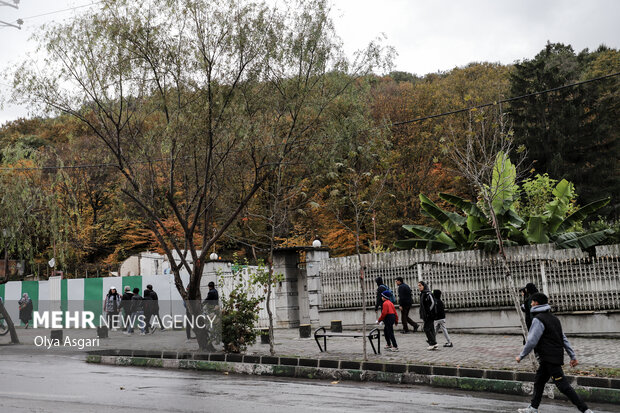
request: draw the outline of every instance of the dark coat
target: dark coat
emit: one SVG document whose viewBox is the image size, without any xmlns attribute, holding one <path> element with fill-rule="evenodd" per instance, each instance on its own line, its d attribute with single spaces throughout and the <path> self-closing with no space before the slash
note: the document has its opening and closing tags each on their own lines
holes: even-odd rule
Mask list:
<svg viewBox="0 0 620 413">
<path fill-rule="evenodd" d="M 413 303 L 412 292 L 411 288 L 405 283 L 401 283 L 398 287 L 399 305 L 405 307 L 411 307 Z"/>
<path fill-rule="evenodd" d="M 445 309 L 443 301 L 441 299 L 441 291 L 439 290 L 434 290 L 433 293 L 433 297 L 435 300 L 436 304 L 435 319 L 437 320 L 441 320 L 446 318 L 445 313 Z"/>
<path fill-rule="evenodd" d="M 425 321 L 434 320 L 435 318 L 436 304 L 433 296 L 428 286 L 424 281 L 420 281 L 424 288 L 420 293 L 420 315 L 421 319 Z"/>
<path fill-rule="evenodd" d="M 528 329 L 530 328 L 532 323 L 531 306 L 531 301 L 532 303 L 531 296 L 539 291 L 533 283 L 528 283 L 524 289 L 525 290 L 524 299 L 524 312 L 526 324 Z"/>
<path fill-rule="evenodd" d="M 384 286 L 382 277 L 376 277 L 375 281 L 378 287 L 376 293 L 376 297 L 375 312 L 380 310 L 381 309 L 382 309 L 383 302 L 382 297 L 382 293 L 387 289 L 385 285 Z"/>
<path fill-rule="evenodd" d="M 121 298 L 120 309 L 124 309 L 126 314 L 129 314 L 131 311 L 131 302 L 133 295 L 133 293 L 129 292 L 125 292 L 122 296 Z"/>
</svg>

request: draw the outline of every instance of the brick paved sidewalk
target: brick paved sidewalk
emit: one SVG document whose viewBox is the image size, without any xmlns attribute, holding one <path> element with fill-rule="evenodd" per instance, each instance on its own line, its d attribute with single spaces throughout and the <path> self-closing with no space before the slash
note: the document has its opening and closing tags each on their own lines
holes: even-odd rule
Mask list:
<svg viewBox="0 0 620 413">
<path fill-rule="evenodd" d="M 405 335 L 396 332 L 396 338 L 399 345 L 400 352 L 390 352 L 382 349 L 381 355 L 374 355 L 368 344 L 369 360 L 376 360 L 399 363 L 445 365 L 477 368 L 523 370 L 528 371 L 532 369 L 531 364 L 527 362 L 516 363 L 514 359 L 522 347 L 522 339 L 517 335 L 451 334 L 454 348 L 443 348 L 443 335 L 438 336 L 439 350 L 427 351 L 424 333 L 419 332 Z M 328 338 L 327 344 L 328 352 L 322 354 L 313 338 L 299 339 L 298 329 L 280 329 L 275 331 L 276 353 L 280 356 L 358 360 L 363 358 L 361 339 L 343 338 Z M 571 374 L 577 374 L 581 371 L 609 375 L 610 371 L 601 371 L 596 368 L 615 369 L 616 377 L 620 368 L 620 339 L 580 338 L 574 337 L 569 339 L 581 364 L 575 369 L 565 368 Z M 198 351 L 196 340 L 186 341 L 185 331 L 158 331 L 152 335 L 140 336 L 136 334 L 128 336 L 118 332 L 110 332 L 110 338 L 99 340 L 99 346 L 95 348 L 85 348 L 81 351 L 101 349 L 133 349 L 179 351 Z M 19 328 L 18 333 L 22 346 L 11 346 L 14 350 L 46 352 L 54 351 L 65 352 L 80 352 L 75 348 L 60 348 L 49 350 L 34 345 L 34 337 L 45 335 L 49 338 L 49 329 L 26 330 Z M 64 329 L 64 335 L 73 338 L 95 338 L 95 330 Z M 269 346 L 258 343 L 248 349 L 247 354 L 269 354 Z M 5 344 L 11 340 L 7 335 L 0 337 L 0 345 Z M 10 347 L 0 346 L 0 354 Z M 382 336 L 382 347 L 386 344 Z"/>
</svg>

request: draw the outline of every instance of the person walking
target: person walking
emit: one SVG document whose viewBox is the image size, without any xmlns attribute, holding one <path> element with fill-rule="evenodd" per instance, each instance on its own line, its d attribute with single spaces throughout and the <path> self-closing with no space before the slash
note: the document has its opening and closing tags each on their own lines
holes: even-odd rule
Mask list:
<svg viewBox="0 0 620 413">
<path fill-rule="evenodd" d="M 120 308 L 121 298 L 114 286 L 111 286 L 105 298 L 104 303 L 104 307 L 103 309 L 106 315 L 107 324 L 111 329 L 113 331 L 117 331 L 115 320 L 120 312 Z"/>
<path fill-rule="evenodd" d="M 149 283 L 146 288 L 149 291 L 149 295 L 152 301 L 152 309 L 153 321 L 157 320 L 161 332 L 166 331 L 166 330 L 159 314 L 160 309 L 159 306 L 159 302 L 157 293 L 153 290 L 153 286 Z M 154 334 L 155 328 L 151 323 L 151 334 Z"/>
<path fill-rule="evenodd" d="M 383 304 L 382 293 L 387 290 L 389 290 L 387 286 L 383 284 L 383 280 L 380 276 L 375 278 L 375 281 L 377 285 L 376 295 L 375 312 L 377 314 L 379 314 Z"/>
<path fill-rule="evenodd" d="M 124 315 L 123 322 L 123 330 L 128 333 L 129 329 L 129 325 L 131 322 L 131 301 L 133 294 L 132 294 L 130 286 L 125 286 L 123 296 L 122 294 L 119 312 L 119 314 L 121 309 Z M 133 327 L 132 330 L 133 333 Z"/>
<path fill-rule="evenodd" d="M 29 293 L 23 293 L 22 298 L 18 302 L 19 314 L 19 318 L 24 325 L 25 323 L 25 329 L 28 329 L 30 320 L 32 319 L 33 309 L 33 303 L 28 294 Z"/>
<path fill-rule="evenodd" d="M 153 302 L 150 290 L 145 289 L 143 293 L 143 303 L 144 313 L 145 333 L 151 333 L 151 326 L 150 322 L 153 311 Z"/>
<path fill-rule="evenodd" d="M 434 323 L 435 334 L 439 334 L 440 328 L 446 340 L 444 347 L 453 347 L 453 343 L 451 341 L 446 327 L 445 316 L 445 309 L 443 301 L 441 299 L 441 291 L 437 289 L 433 291 L 433 297 L 436 303 L 436 313 Z"/>
<path fill-rule="evenodd" d="M 396 277 L 396 284 L 398 288 L 399 306 L 400 311 L 401 309 L 402 323 L 403 328 L 400 333 L 407 334 L 409 331 L 408 326 L 410 323 L 413 328 L 413 332 L 417 332 L 419 325 L 409 317 L 409 312 L 413 304 L 412 291 L 410 287 L 405 283 L 402 277 Z"/>
<path fill-rule="evenodd" d="M 535 375 L 534 388 L 530 405 L 526 408 L 518 409 L 518 413 L 537 413 L 542 397 L 545 385 L 551 377 L 556 387 L 582 412 L 593 413 L 571 386 L 562 369 L 564 362 L 564 351 L 570 356 L 570 367 L 578 366 L 578 361 L 575 353 L 563 332 L 561 324 L 557 317 L 551 313 L 551 308 L 548 303 L 548 298 L 545 294 L 538 292 L 530 296 L 532 307 L 531 306 L 532 322 L 524 348 L 516 359 L 518 363 L 534 350 L 539 362 L 539 366 Z"/>
<path fill-rule="evenodd" d="M 391 300 L 391 291 L 384 291 L 382 294 L 382 312 L 376 323 L 384 322 L 384 334 L 387 344 L 385 348 L 394 351 L 398 351 L 398 346 L 394 334 L 394 326 L 398 324 L 398 316 L 394 305 Z"/>
<path fill-rule="evenodd" d="M 524 311 L 525 319 L 528 330 L 530 329 L 532 323 L 531 306 L 531 297 L 535 294 L 539 292 L 534 283 L 528 283 L 524 288 Z"/>
<path fill-rule="evenodd" d="M 418 283 L 418 288 L 420 292 L 420 316 L 424 323 L 424 331 L 426 335 L 428 344 L 428 350 L 436 350 L 438 346 L 437 347 L 434 323 L 434 316 L 436 309 L 435 301 L 431 292 L 428 286 L 423 280 Z"/>
<path fill-rule="evenodd" d="M 143 297 L 139 293 L 139 288 L 133 288 L 133 294 L 131 298 L 130 315 L 130 321 L 128 329 L 127 334 L 133 334 L 134 330 L 134 325 L 137 320 L 138 327 L 140 330 L 140 335 L 145 335 L 144 306 L 144 301 Z"/>
</svg>

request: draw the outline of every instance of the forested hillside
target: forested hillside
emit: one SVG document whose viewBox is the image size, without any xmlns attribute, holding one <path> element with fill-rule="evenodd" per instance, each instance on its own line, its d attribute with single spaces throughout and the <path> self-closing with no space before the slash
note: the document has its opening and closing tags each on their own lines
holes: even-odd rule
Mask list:
<svg viewBox="0 0 620 413">
<path fill-rule="evenodd" d="M 347 255 L 355 251 L 355 233 L 349 229 L 359 225 L 363 251 L 393 250 L 395 241 L 404 238 L 402 224 L 434 225 L 433 220 L 421 212 L 419 193 L 426 194 L 442 208 L 453 209 L 437 195 L 443 191 L 476 201 L 477 194 L 452 166 L 443 144 L 447 136 L 466 135 L 471 112 L 445 115 L 408 123 L 408 121 L 550 89 L 620 72 L 620 52 L 602 46 L 594 51 L 575 52 L 569 45 L 548 44 L 535 56 L 509 66 L 492 63 L 475 63 L 446 72 L 416 76 L 399 71 L 384 77 L 362 76 L 326 108 L 327 126 L 304 132 L 304 150 L 280 164 L 212 249 L 225 259 L 236 253 L 252 261 L 265 256 L 273 239 L 276 246 L 310 245 L 315 237 L 331 248 L 334 255 Z M 110 152 L 85 124 L 68 115 L 46 118 L 20 119 L 0 127 L 1 166 L 0 183 L 0 222 L 3 228 L 2 245 L 11 259 L 23 259 L 32 264 L 48 262 L 55 247 L 59 268 L 71 273 L 78 269 L 115 266 L 129 255 L 146 250 L 160 250 L 160 244 L 123 191 L 125 184 Z M 620 190 L 620 81 L 618 76 L 512 101 L 501 105 L 517 141 L 527 152 L 523 179 L 546 173 L 555 180 L 565 179 L 575 184 L 578 205 L 609 197 L 611 201 L 600 213 L 602 220 L 595 227 L 613 226 L 619 218 Z M 218 209 L 233 208 L 248 189 L 244 180 L 221 182 Z M 356 221 L 355 203 L 347 203 L 353 192 L 360 202 L 372 203 L 372 214 L 362 221 Z M 239 156 L 239 162 L 227 165 L 230 177 L 253 173 L 248 158 Z M 156 127 L 161 113 L 144 116 L 145 128 L 151 126 L 153 143 L 170 129 Z M 182 229 L 172 216 L 162 222 L 183 241 Z M 217 231 L 222 217 L 215 216 L 203 231 Z M 197 178 L 190 176 L 178 176 L 179 183 Z M 135 168 L 158 168 L 149 162 Z M 199 246 L 202 238 L 193 239 Z"/>
</svg>

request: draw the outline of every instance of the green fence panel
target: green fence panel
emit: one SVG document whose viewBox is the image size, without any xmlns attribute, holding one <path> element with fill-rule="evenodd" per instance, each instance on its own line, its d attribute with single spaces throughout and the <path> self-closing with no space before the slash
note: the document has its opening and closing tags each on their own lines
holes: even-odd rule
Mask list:
<svg viewBox="0 0 620 413">
<path fill-rule="evenodd" d="M 89 311 L 95 314 L 95 325 L 99 326 L 100 317 L 102 314 L 103 303 L 104 299 L 103 288 L 103 278 L 89 278 L 84 280 L 84 311 Z"/>
</svg>

